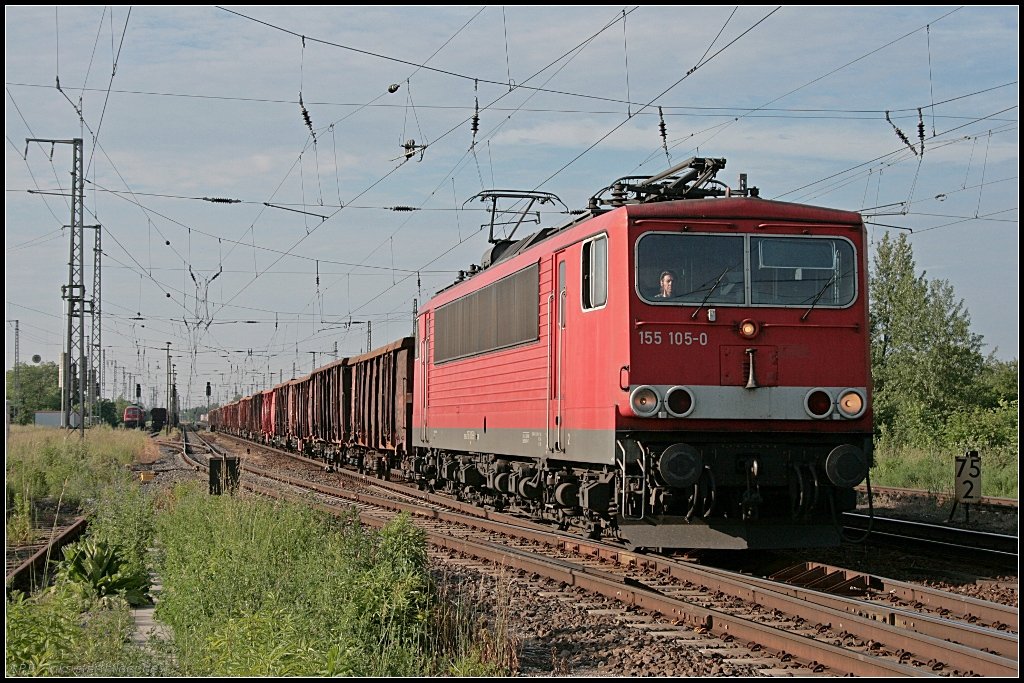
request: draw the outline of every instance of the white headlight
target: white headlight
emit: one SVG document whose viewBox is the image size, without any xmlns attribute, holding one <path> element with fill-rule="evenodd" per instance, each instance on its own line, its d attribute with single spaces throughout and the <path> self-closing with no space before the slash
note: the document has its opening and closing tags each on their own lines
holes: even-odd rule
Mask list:
<svg viewBox="0 0 1024 683">
<path fill-rule="evenodd" d="M 643 385 L 635 388 L 630 395 L 630 404 L 633 411 L 637 416 L 644 417 L 649 417 L 655 415 L 659 408 L 660 402 L 660 398 L 656 390 L 652 386 Z"/>
<path fill-rule="evenodd" d="M 692 413 L 694 406 L 694 398 L 692 392 L 686 388 L 681 386 L 677 386 L 669 389 L 666 395 L 665 403 L 668 411 L 673 417 L 685 417 Z"/>
<path fill-rule="evenodd" d="M 837 404 L 839 411 L 843 416 L 851 419 L 859 417 L 866 411 L 866 401 L 862 391 L 855 389 L 845 389 L 840 395 Z"/>
</svg>

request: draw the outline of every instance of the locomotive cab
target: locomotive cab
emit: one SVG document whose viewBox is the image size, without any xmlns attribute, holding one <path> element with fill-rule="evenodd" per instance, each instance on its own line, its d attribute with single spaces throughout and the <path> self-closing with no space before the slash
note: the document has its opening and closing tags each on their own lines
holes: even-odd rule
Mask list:
<svg viewBox="0 0 1024 683">
<path fill-rule="evenodd" d="M 622 473 L 619 495 L 620 532 L 635 544 L 647 546 L 671 545 L 669 532 L 675 523 L 686 525 L 690 534 L 716 547 L 760 547 L 832 545 L 838 543 L 838 514 L 856 506 L 854 487 L 864 480 L 871 462 L 870 376 L 863 227 L 857 214 L 745 197 L 660 204 L 630 216 L 628 263 L 620 264 L 630 285 L 628 381 L 618 399 L 617 466 Z"/>
</svg>

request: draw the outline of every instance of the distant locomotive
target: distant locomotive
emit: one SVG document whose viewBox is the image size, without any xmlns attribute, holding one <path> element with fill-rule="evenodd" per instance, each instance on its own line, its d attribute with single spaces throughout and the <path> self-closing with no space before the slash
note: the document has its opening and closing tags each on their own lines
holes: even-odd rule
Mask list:
<svg viewBox="0 0 1024 683">
<path fill-rule="evenodd" d="M 150 430 L 156 432 L 157 432 L 163 429 L 167 422 L 167 408 L 153 408 L 150 412 Z"/>
<path fill-rule="evenodd" d="M 713 179 L 724 159 L 691 159 L 657 176 L 621 178 L 592 198 L 588 215 L 517 241 L 495 239 L 480 265 L 420 309 L 415 335 L 357 358 L 339 360 L 308 375 L 211 412 L 212 426 L 351 463 L 384 455 L 410 479 L 498 509 L 515 509 L 599 536 L 619 538 L 632 547 L 689 548 L 774 548 L 837 544 L 839 512 L 856 507 L 854 487 L 864 481 L 873 458 L 865 228 L 857 213 L 760 199 L 755 189 L 729 190 Z M 485 193 L 484 199 L 512 198 L 551 201 L 544 193 Z"/>
<path fill-rule="evenodd" d="M 123 416 L 123 424 L 126 429 L 143 429 L 145 426 L 145 411 L 140 407 L 136 405 L 129 405 L 124 409 Z"/>
</svg>

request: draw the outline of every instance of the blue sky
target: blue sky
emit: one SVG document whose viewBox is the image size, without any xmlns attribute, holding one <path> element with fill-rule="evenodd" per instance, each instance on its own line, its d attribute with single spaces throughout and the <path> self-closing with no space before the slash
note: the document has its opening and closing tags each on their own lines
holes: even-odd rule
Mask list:
<svg viewBox="0 0 1024 683">
<path fill-rule="evenodd" d="M 71 146 L 28 145 L 25 138 L 84 139 L 86 225 L 103 225 L 102 336 L 107 395 L 119 395 L 129 374 L 144 387 L 143 400 L 162 395 L 167 341 L 182 394 L 193 404 L 205 404 L 205 382 L 212 381 L 215 400 L 271 383 L 366 347 L 368 324 L 374 347 L 411 333 L 413 300 L 423 301 L 480 258 L 487 246 L 483 203 L 468 200 L 485 188 L 554 192 L 571 210 L 585 207 L 588 196 L 622 175 L 652 174 L 695 154 L 727 158 L 720 180 L 733 184 L 741 172 L 769 198 L 861 211 L 871 220 L 872 242 L 889 232 L 907 233 L 926 278 L 947 280 L 964 301 L 986 353 L 1016 359 L 1019 347 L 1018 114 L 1019 11 L 1017 7 L 603 6 L 479 6 L 5 7 L 6 153 L 6 368 L 14 363 L 14 323 L 18 319 L 21 361 L 58 359 L 66 329 L 59 289 L 67 280 Z M 92 285 L 93 230 L 87 230 L 86 285 Z M 566 216 L 545 211 L 542 224 L 560 224 Z M 402 145 L 411 139 L 417 154 L 406 160 Z"/>
</svg>

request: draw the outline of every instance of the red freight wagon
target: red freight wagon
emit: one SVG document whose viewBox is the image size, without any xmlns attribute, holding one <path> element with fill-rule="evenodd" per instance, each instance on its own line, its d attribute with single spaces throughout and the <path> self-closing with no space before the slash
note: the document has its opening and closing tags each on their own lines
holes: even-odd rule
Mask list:
<svg viewBox="0 0 1024 683">
<path fill-rule="evenodd" d="M 304 381 L 309 383 L 312 419 L 316 426 L 315 437 L 321 447 L 326 448 L 333 452 L 340 448 L 346 443 L 348 434 L 347 414 L 348 410 L 348 393 L 346 389 L 349 371 L 347 359 L 342 359 L 317 369 Z"/>
<path fill-rule="evenodd" d="M 272 388 L 261 392 L 260 417 L 260 427 L 259 431 L 262 437 L 265 442 L 271 442 L 275 436 L 274 414 L 275 410 L 275 394 Z"/>
</svg>

